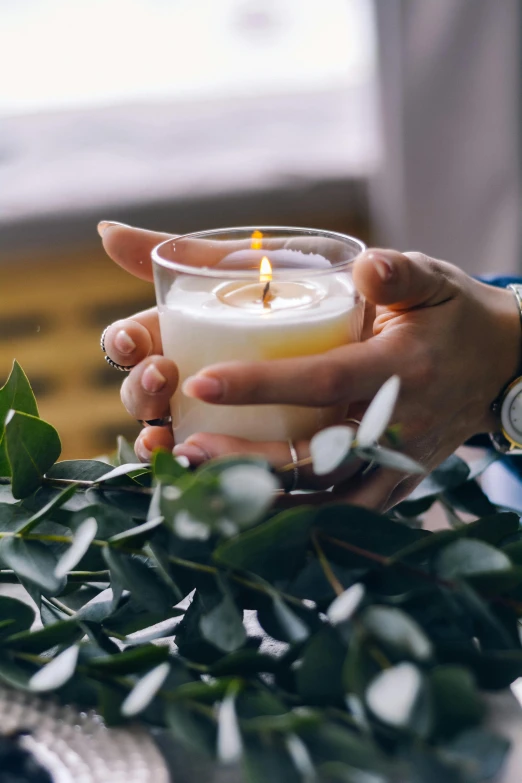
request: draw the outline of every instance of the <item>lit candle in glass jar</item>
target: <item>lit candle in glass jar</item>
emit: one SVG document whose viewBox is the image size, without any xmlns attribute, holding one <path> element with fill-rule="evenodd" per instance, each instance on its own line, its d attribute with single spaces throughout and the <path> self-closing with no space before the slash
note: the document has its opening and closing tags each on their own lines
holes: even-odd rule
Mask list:
<svg viewBox="0 0 522 783">
<path fill-rule="evenodd" d="M 306 229 L 263 229 L 263 239 L 250 240 L 251 229 L 235 229 L 189 235 L 165 242 L 153 251 L 156 284 L 164 355 L 173 360 L 179 368 L 179 387 L 171 401 L 174 435 L 178 444 L 195 432 L 221 433 L 259 441 L 309 438 L 318 430 L 342 420 L 346 411 L 338 406 L 318 408 L 284 405 L 260 405 L 230 406 L 210 404 L 185 396 L 181 390 L 183 381 L 209 365 L 229 361 L 268 360 L 318 354 L 360 339 L 364 303 L 355 290 L 351 274 L 351 262 L 364 246 L 359 241 L 340 235 Z M 325 249 L 336 261 L 324 257 Z"/>
</svg>

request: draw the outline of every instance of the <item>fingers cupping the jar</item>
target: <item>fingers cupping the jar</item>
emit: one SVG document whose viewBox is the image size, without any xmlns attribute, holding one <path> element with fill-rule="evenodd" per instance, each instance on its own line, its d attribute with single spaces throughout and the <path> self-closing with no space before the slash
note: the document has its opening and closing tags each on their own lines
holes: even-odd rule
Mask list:
<svg viewBox="0 0 522 783">
<path fill-rule="evenodd" d="M 168 426 L 147 426 L 141 431 L 136 440 L 134 448 L 136 454 L 139 459 L 144 462 L 149 462 L 151 458 L 153 451 L 160 448 L 171 451 L 175 443 L 170 425 Z"/>
<path fill-rule="evenodd" d="M 178 381 L 178 371 L 176 365 L 170 360 L 158 355 L 151 355 L 134 367 L 124 381 L 121 388 L 121 398 L 124 405 L 130 415 L 139 420 L 151 420 L 166 417 L 169 413 L 169 402 L 177 387 Z"/>
<path fill-rule="evenodd" d="M 157 308 L 152 308 L 135 315 L 128 319 L 119 320 L 108 326 L 103 335 L 103 347 L 108 357 L 117 364 L 126 367 L 133 367 L 150 354 L 161 354 L 162 348 Z"/>
<path fill-rule="evenodd" d="M 309 406 L 327 406 L 339 403 L 372 398 L 384 382 L 398 370 L 402 357 L 396 353 L 388 351 L 387 339 L 374 338 L 369 341 L 344 346 L 319 355 L 257 362 L 231 362 L 210 366 L 185 381 L 182 388 L 185 394 L 211 403 L 240 405 L 253 404 L 289 404 Z"/>
<path fill-rule="evenodd" d="M 293 487 L 294 479 L 294 464 L 288 442 L 283 441 L 263 442 L 254 442 L 244 439 L 218 434 L 198 433 L 189 437 L 185 442 L 174 447 L 174 455 L 187 457 L 194 468 L 210 459 L 231 455 L 258 455 L 269 462 L 278 473 L 283 487 Z M 308 460 L 310 452 L 308 442 L 304 440 L 293 443 L 298 461 L 298 487 L 305 489 L 324 489 L 330 487 L 333 483 L 352 475 L 360 469 L 361 462 L 355 462 L 327 476 L 316 476 Z"/>
</svg>

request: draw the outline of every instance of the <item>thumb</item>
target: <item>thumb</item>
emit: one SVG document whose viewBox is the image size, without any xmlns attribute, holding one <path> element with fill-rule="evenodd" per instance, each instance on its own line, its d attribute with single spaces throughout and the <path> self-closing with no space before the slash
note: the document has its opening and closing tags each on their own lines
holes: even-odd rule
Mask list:
<svg viewBox="0 0 522 783">
<path fill-rule="evenodd" d="M 98 232 L 102 238 L 103 247 L 111 259 L 131 274 L 143 280 L 152 281 L 153 277 L 151 255 L 152 249 L 173 235 L 138 228 L 115 222 L 101 221 L 98 225 Z"/>
<path fill-rule="evenodd" d="M 402 253 L 393 250 L 371 249 L 360 255 L 355 261 L 353 273 L 354 282 L 358 290 L 373 304 L 388 306 L 391 310 L 402 310 L 422 306 L 432 306 L 455 297 L 459 289 L 455 277 L 455 268 L 451 265 L 416 252 Z"/>
</svg>

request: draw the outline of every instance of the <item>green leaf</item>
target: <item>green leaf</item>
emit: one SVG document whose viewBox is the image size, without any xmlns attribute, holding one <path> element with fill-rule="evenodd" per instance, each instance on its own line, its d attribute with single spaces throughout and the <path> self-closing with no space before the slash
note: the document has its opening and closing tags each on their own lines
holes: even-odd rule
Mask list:
<svg viewBox="0 0 522 783">
<path fill-rule="evenodd" d="M 506 759 L 510 746 L 510 740 L 482 729 L 472 729 L 462 733 L 444 746 L 440 754 L 445 759 L 453 765 L 458 764 L 464 769 L 471 770 L 473 774 L 472 783 L 481 783 L 486 780 L 492 780 L 500 771 Z"/>
<path fill-rule="evenodd" d="M 387 648 L 392 650 L 400 658 L 407 657 L 422 662 L 428 661 L 433 655 L 432 644 L 418 623 L 410 616 L 396 607 L 373 605 L 367 608 L 361 616 L 361 622 L 369 634 Z"/>
<path fill-rule="evenodd" d="M 57 580 L 67 576 L 69 572 L 79 563 L 89 548 L 97 533 L 97 523 L 94 517 L 89 517 L 80 524 L 73 538 L 73 542 L 69 549 L 62 555 L 55 567 L 54 574 Z"/>
<path fill-rule="evenodd" d="M 46 474 L 48 478 L 65 479 L 79 481 L 96 481 L 113 469 L 111 465 L 99 460 L 65 460 L 55 464 L 48 470 Z"/>
<path fill-rule="evenodd" d="M 381 387 L 371 402 L 362 419 L 356 437 L 357 446 L 363 448 L 374 445 L 384 433 L 389 423 L 395 407 L 400 388 L 400 380 L 399 376 L 395 375 L 389 378 Z"/>
<path fill-rule="evenodd" d="M 478 516 L 492 515 L 496 512 L 496 508 L 478 484 L 474 481 L 468 481 L 452 490 L 447 490 L 444 494 L 445 500 L 458 510 Z"/>
<path fill-rule="evenodd" d="M 310 529 L 314 519 L 314 509 L 301 507 L 277 515 L 269 521 L 230 540 L 219 545 L 214 552 L 214 558 L 217 563 L 228 567 L 250 571 L 274 583 L 284 582 L 292 577 L 300 566 L 304 564 Z"/>
<path fill-rule="evenodd" d="M 79 648 L 76 644 L 65 650 L 55 657 L 32 676 L 29 682 L 30 689 L 38 692 L 56 690 L 64 685 L 74 674 L 78 660 Z"/>
<path fill-rule="evenodd" d="M 53 512 L 55 511 L 65 504 L 75 493 L 77 489 L 77 485 L 71 485 L 65 489 L 53 498 L 38 511 L 34 514 L 16 531 L 24 535 L 25 535 L 31 531 L 44 520 L 52 516 Z"/>
<path fill-rule="evenodd" d="M 133 447 L 121 434 L 117 438 L 117 465 L 139 462 Z"/>
<path fill-rule="evenodd" d="M 436 571 L 441 578 L 449 580 L 472 576 L 477 574 L 508 571 L 512 569 L 512 564 L 509 558 L 503 552 L 484 542 L 474 539 L 461 539 L 450 544 L 441 551 L 436 560 Z"/>
<path fill-rule="evenodd" d="M 177 703 L 168 703 L 165 713 L 166 721 L 175 740 L 182 743 L 207 758 L 213 756 L 216 743 L 216 731 L 214 722 L 206 716 L 192 711 L 184 705 Z"/>
<path fill-rule="evenodd" d="M 366 702 L 372 713 L 382 722 L 395 728 L 412 728 L 415 720 L 415 709 L 420 699 L 423 687 L 423 679 L 420 670 L 411 663 L 404 662 L 384 670 L 373 679 L 366 692 Z"/>
<path fill-rule="evenodd" d="M 11 597 L 2 595 L 0 598 L 0 617 L 4 624 L 0 628 L 0 638 L 4 639 L 7 636 L 11 636 L 14 634 L 28 630 L 32 626 L 35 616 L 33 609 L 26 603 Z"/>
<path fill-rule="evenodd" d="M 10 650 L 36 654 L 42 653 L 58 645 L 70 645 L 75 643 L 84 634 L 75 619 L 56 622 L 41 629 L 33 631 L 26 631 L 15 634 L 3 642 L 4 646 Z"/>
<path fill-rule="evenodd" d="M 232 652 L 242 646 L 246 640 L 246 631 L 243 624 L 243 618 L 228 590 L 223 595 L 221 602 L 207 613 L 202 615 L 200 622 L 201 636 L 224 652 Z"/>
<path fill-rule="evenodd" d="M 135 600 L 146 608 L 154 612 L 167 613 L 178 599 L 172 595 L 169 586 L 162 581 L 155 568 L 150 567 L 145 560 L 134 555 L 128 555 L 121 553 L 110 547 L 104 547 L 103 556 L 110 570 L 114 573 L 125 589 L 129 590 Z"/>
<path fill-rule="evenodd" d="M 375 447 L 368 447 L 364 449 L 357 449 L 357 455 L 369 461 L 373 461 L 381 466 L 403 473 L 411 475 L 418 475 L 427 473 L 422 465 L 405 454 L 382 447 L 377 446 Z"/>
<path fill-rule="evenodd" d="M 121 675 L 134 674 L 148 669 L 166 660 L 169 655 L 169 650 L 168 646 L 147 644 L 124 651 L 114 655 L 92 658 L 87 663 L 88 667 L 102 673 L 112 673 L 119 676 Z"/>
<path fill-rule="evenodd" d="M 15 360 L 10 374 L 5 384 L 0 390 L 0 476 L 11 476 L 11 466 L 7 454 L 5 436 L 5 420 L 10 410 L 15 410 L 35 417 L 39 416 L 37 404 L 27 377 L 18 362 Z"/>
<path fill-rule="evenodd" d="M 122 704 L 121 709 L 122 714 L 127 717 L 133 717 L 146 709 L 153 700 L 169 675 L 170 667 L 168 661 L 160 664 L 145 674 L 135 685 Z"/>
<path fill-rule="evenodd" d="M 225 505 L 223 514 L 241 526 L 249 525 L 258 520 L 268 509 L 273 504 L 275 492 L 279 487 L 279 483 L 275 476 L 263 468 L 253 465 L 240 465 L 224 470 L 219 477 L 219 485 Z"/>
<path fill-rule="evenodd" d="M 59 457 L 61 450 L 61 445 L 59 437 L 55 429 L 48 423 L 31 415 L 14 411 L 9 413 L 6 419 L 5 430 L 5 438 L 8 458 L 11 466 L 12 484 L 12 490 L 14 497 L 19 498 L 27 497 L 41 485 L 44 475 L 51 467 Z"/>
<path fill-rule="evenodd" d="M 435 720 L 435 731 L 438 736 L 451 737 L 457 733 L 480 723 L 485 712 L 485 705 L 479 694 L 473 677 L 470 671 L 461 666 L 438 666 L 429 673 L 429 684 Z"/>
<path fill-rule="evenodd" d="M 154 531 L 164 522 L 163 517 L 160 516 L 149 520 L 141 524 L 112 536 L 108 540 L 110 545 L 114 545 L 123 544 L 133 548 L 140 548 L 154 535 Z"/>
<path fill-rule="evenodd" d="M 366 590 L 365 586 L 361 583 L 356 583 L 335 598 L 328 608 L 327 616 L 330 623 L 335 626 L 347 622 L 357 612 L 365 596 Z"/>
<path fill-rule="evenodd" d="M 60 593 L 66 585 L 66 579 L 55 576 L 55 570 L 57 562 L 57 558 L 50 547 L 37 540 L 29 540 L 18 538 L 5 538 L 0 543 L 0 560 L 15 572 L 17 576 L 35 585 L 46 595 L 55 595 Z"/>
<path fill-rule="evenodd" d="M 291 643 L 300 643 L 306 640 L 310 633 L 308 626 L 303 621 L 279 596 L 274 595 L 273 600 L 273 610 L 275 619 L 283 630 L 287 641 Z"/>
<path fill-rule="evenodd" d="M 220 704 L 218 712 L 217 739 L 217 757 L 220 762 L 224 764 L 232 764 L 236 762 L 241 758 L 242 752 L 242 741 L 235 706 L 236 691 L 233 685 Z"/>
<path fill-rule="evenodd" d="M 321 545 L 328 558 L 348 568 L 376 568 L 376 562 L 372 555 L 390 556 L 416 541 L 434 534 L 423 530 L 413 529 L 363 507 L 337 504 L 320 507 L 316 512 L 315 523 Z M 345 542 L 371 554 L 368 558 L 361 552 L 351 551 L 336 541 Z"/>
<path fill-rule="evenodd" d="M 303 783 L 303 779 L 293 763 L 288 751 L 281 742 L 269 735 L 260 737 L 245 737 L 242 771 L 245 783 L 284 783 Z"/>
<path fill-rule="evenodd" d="M 338 635 L 332 628 L 325 627 L 313 635 L 305 647 L 301 666 L 297 669 L 296 678 L 298 692 L 307 704 L 343 704 L 343 691 L 342 676 L 343 666 L 346 655 L 346 648 Z"/>
<path fill-rule="evenodd" d="M 142 463 L 129 463 L 112 468 L 97 479 L 97 483 L 102 484 L 108 481 L 124 476 L 128 476 L 137 473 L 147 473 L 147 466 Z"/>
<path fill-rule="evenodd" d="M 154 451 L 152 458 L 152 471 L 155 478 L 160 482 L 168 484 L 176 483 L 178 479 L 182 478 L 187 475 L 188 471 L 170 451 L 159 449 Z"/>
<path fill-rule="evenodd" d="M 314 435 L 310 442 L 310 455 L 312 459 L 312 464 L 313 470 L 316 475 L 326 475 L 331 473 L 344 463 L 350 455 L 351 449 L 355 434 L 353 429 L 349 427 L 340 425 L 341 426 L 330 427 L 323 430 Z"/>
</svg>

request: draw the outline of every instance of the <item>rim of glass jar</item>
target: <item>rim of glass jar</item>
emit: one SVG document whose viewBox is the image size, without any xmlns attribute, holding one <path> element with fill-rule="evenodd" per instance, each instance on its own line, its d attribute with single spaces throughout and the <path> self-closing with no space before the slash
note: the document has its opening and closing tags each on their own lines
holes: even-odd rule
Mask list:
<svg viewBox="0 0 522 783">
<path fill-rule="evenodd" d="M 291 278 L 305 274 L 307 278 L 328 275 L 349 268 L 354 262 L 358 255 L 366 250 L 366 245 L 360 239 L 338 232 L 309 228 L 285 226 L 240 226 L 217 229 L 210 229 L 179 235 L 163 241 L 152 249 L 151 254 L 153 262 L 169 270 L 202 277 L 237 280 L 246 279 L 259 280 L 259 272 L 254 269 L 246 270 L 220 270 L 209 267 L 195 267 L 168 260 L 160 256 L 160 249 L 174 241 L 211 236 L 236 232 L 252 233 L 257 230 L 263 232 L 275 232 L 293 234 L 313 234 L 327 238 L 337 239 L 343 242 L 347 240 L 360 248 L 352 259 L 333 264 L 328 268 L 315 269 L 311 268 L 279 269 L 275 270 L 274 278 L 280 279 Z"/>
</svg>

